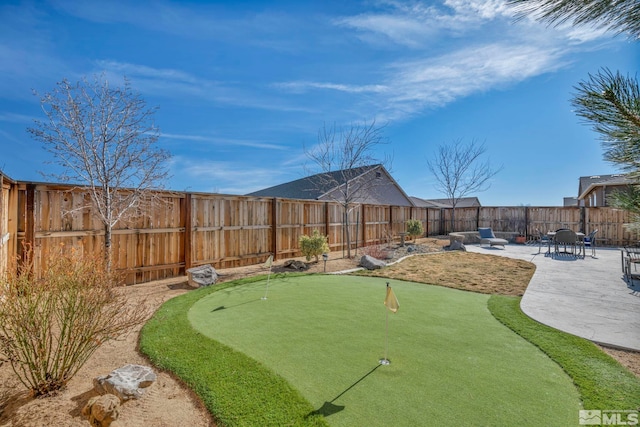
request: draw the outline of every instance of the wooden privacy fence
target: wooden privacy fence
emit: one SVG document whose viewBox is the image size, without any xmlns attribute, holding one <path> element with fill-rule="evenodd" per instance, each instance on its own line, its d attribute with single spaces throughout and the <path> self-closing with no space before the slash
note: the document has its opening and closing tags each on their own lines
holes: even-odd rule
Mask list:
<svg viewBox="0 0 640 427">
<path fill-rule="evenodd" d="M 187 268 L 209 263 L 218 268 L 227 268 L 261 263 L 272 253 L 278 259 L 301 256 L 298 243 L 300 236 L 311 234 L 314 229 L 329 237 L 329 244 L 334 256 L 341 256 L 346 249 L 345 213 L 340 203 L 330 202 L 166 191 L 158 194 L 160 201 L 136 213 L 131 220 L 117 225 L 112 235 L 113 267 L 127 274 L 127 284 L 184 275 Z M 450 209 L 379 205 L 359 205 L 347 212 L 352 249 L 387 242 L 403 233 L 407 219 L 422 220 L 426 236 L 445 235 L 453 231 L 472 231 L 487 225 L 497 231 L 519 231 L 533 237 L 537 228 L 544 231 L 565 227 L 588 232 L 597 228 L 601 243 L 618 246 L 635 243 L 639 237 L 624 230 L 623 223 L 629 220 L 626 212 L 610 208 L 560 207 L 480 207 L 456 209 L 453 224 Z M 10 260 L 23 256 L 23 246 L 32 247 L 36 271 L 40 270 L 52 249 L 62 245 L 93 255 L 102 253 L 104 241 L 103 226 L 93 215 L 87 190 L 83 188 L 43 183 L 14 182 L 0 176 L 2 188 L 0 195 L 0 273 L 6 270 Z"/>
</svg>

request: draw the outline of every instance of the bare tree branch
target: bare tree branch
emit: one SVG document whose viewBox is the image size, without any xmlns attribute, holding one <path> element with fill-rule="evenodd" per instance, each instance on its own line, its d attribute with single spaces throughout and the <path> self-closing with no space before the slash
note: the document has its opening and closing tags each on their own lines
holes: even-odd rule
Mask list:
<svg viewBox="0 0 640 427">
<path fill-rule="evenodd" d="M 474 139 L 468 144 L 463 144 L 462 140 L 456 140 L 451 144 L 442 144 L 438 148 L 435 158 L 427 161 L 428 167 L 437 181 L 436 189 L 447 196 L 452 206 L 451 219 L 453 228 L 455 217 L 455 209 L 460 199 L 474 193 L 485 191 L 490 187 L 490 179 L 502 170 L 502 166 L 496 169 L 492 168 L 489 161 L 481 162 L 481 157 L 486 151 L 485 144 L 480 144 Z"/>
</svg>

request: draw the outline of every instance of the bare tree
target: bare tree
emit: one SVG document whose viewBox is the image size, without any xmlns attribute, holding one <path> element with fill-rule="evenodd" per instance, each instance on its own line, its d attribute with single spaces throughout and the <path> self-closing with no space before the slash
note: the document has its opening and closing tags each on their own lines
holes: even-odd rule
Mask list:
<svg viewBox="0 0 640 427">
<path fill-rule="evenodd" d="M 479 144 L 475 139 L 467 144 L 463 144 L 462 140 L 456 140 L 451 144 L 443 144 L 439 146 L 435 158 L 427 161 L 428 167 L 437 180 L 436 189 L 445 195 L 452 205 L 451 216 L 451 224 L 453 229 L 455 222 L 455 209 L 460 199 L 470 194 L 487 190 L 490 186 L 489 180 L 501 170 L 502 166 L 497 169 L 492 168 L 489 161 L 481 162 L 481 157 L 486 151 L 485 144 Z"/>
<path fill-rule="evenodd" d="M 126 77 L 122 87 L 111 87 L 104 76 L 94 76 L 92 80 L 83 79 L 74 85 L 65 79 L 58 83 L 53 91 L 42 96 L 40 101 L 46 120 L 36 120 L 34 126 L 28 129 L 32 136 L 43 143 L 45 148 L 62 168 L 60 173 L 52 174 L 57 180 L 88 186 L 94 213 L 104 225 L 105 263 L 109 271 L 111 267 L 111 240 L 113 227 L 137 209 L 150 192 L 160 188 L 162 181 L 169 175 L 164 163 L 170 156 L 168 152 L 157 147 L 158 131 L 152 120 L 156 108 L 147 108 L 145 101 L 134 91 Z"/>
<path fill-rule="evenodd" d="M 351 236 L 349 214 L 352 209 L 373 196 L 375 186 L 382 185 L 385 181 L 370 178 L 369 172 L 375 174 L 383 164 L 389 165 L 390 159 L 379 160 L 375 153 L 375 149 L 379 146 L 387 143 L 383 133 L 385 126 L 378 126 L 374 120 L 369 123 L 353 124 L 347 127 L 339 128 L 334 125 L 330 127 L 324 126 L 318 131 L 318 144 L 310 149 L 305 148 L 305 154 L 314 163 L 315 168 L 307 168 L 308 175 L 313 175 L 311 182 L 313 190 L 341 204 L 343 208 L 346 241 L 347 245 L 347 256 L 351 258 Z"/>
</svg>

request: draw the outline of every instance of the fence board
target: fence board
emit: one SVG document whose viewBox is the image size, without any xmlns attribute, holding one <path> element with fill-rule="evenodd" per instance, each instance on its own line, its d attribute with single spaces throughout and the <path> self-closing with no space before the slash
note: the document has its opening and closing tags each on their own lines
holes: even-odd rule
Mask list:
<svg viewBox="0 0 640 427">
<path fill-rule="evenodd" d="M 9 206 L 10 192 L 12 185 L 1 173 L 0 176 L 0 277 L 3 277 L 8 268 L 10 260 L 9 259 L 12 254 L 10 250 L 11 244 L 11 234 L 9 230 L 9 216 L 10 208 Z"/>
</svg>

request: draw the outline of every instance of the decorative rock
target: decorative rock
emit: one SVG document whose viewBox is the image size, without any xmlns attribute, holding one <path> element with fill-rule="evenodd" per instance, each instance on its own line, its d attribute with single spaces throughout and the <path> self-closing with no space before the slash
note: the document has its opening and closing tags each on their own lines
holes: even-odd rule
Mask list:
<svg viewBox="0 0 640 427">
<path fill-rule="evenodd" d="M 369 270 L 379 269 L 385 267 L 386 263 L 383 261 L 377 259 L 368 255 L 364 255 L 361 259 L 359 265 Z"/>
<path fill-rule="evenodd" d="M 308 269 L 309 268 L 306 263 L 296 260 L 288 260 L 284 262 L 283 267 L 288 268 L 295 269 L 293 270 L 303 271 Z"/>
<path fill-rule="evenodd" d="M 188 276 L 188 281 L 189 285 L 195 288 L 204 287 L 217 283 L 218 275 L 216 271 L 212 266 L 207 264 L 207 265 L 198 266 L 187 270 Z"/>
<path fill-rule="evenodd" d="M 449 233 L 450 246 L 453 246 L 455 242 L 459 242 L 461 245 L 465 240 L 465 235 L 460 233 Z"/>
<path fill-rule="evenodd" d="M 120 403 L 120 399 L 116 396 L 112 394 L 106 394 L 104 395 L 91 398 L 82 410 L 82 414 L 88 418 L 90 424 L 95 427 L 107 427 L 111 426 L 113 421 L 119 417 Z"/>
<path fill-rule="evenodd" d="M 123 402 L 132 398 L 139 399 L 144 393 L 143 389 L 148 387 L 158 378 L 151 368 L 139 365 L 128 364 L 111 372 L 109 375 L 97 377 L 93 379 L 94 387 L 98 393 L 103 394 L 111 393 L 119 397 L 120 401 Z"/>
<path fill-rule="evenodd" d="M 452 241 L 450 245 L 448 247 L 444 248 L 449 251 L 456 250 L 466 251 L 466 247 L 465 246 L 462 242 L 458 241 Z"/>
</svg>

